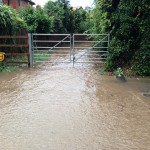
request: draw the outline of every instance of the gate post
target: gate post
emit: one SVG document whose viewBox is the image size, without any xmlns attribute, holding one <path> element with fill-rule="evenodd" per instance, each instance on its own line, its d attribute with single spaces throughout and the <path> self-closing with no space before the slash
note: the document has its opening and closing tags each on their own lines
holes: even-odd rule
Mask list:
<svg viewBox="0 0 150 150">
<path fill-rule="evenodd" d="M 72 60 L 72 35 L 70 33 L 70 63 Z"/>
<path fill-rule="evenodd" d="M 71 31 L 70 36 L 70 52 L 71 50 L 70 55 L 70 62 L 74 61 L 73 60 L 73 33 Z"/>
<path fill-rule="evenodd" d="M 29 59 L 30 63 L 29 67 L 32 67 L 33 65 L 33 58 L 32 45 L 32 36 L 30 32 L 28 35 L 29 51 Z"/>
<path fill-rule="evenodd" d="M 108 34 L 108 53 L 109 53 L 110 41 L 110 34 Z"/>
<path fill-rule="evenodd" d="M 75 40 L 74 42 L 75 38 L 74 35 L 75 37 L 74 33 L 72 37 L 73 37 L 73 45 L 72 43 L 73 49 L 72 47 L 73 53 L 72 52 L 73 56 L 73 68 L 74 66 L 75 61 L 74 63 L 75 60 L 75 52 L 74 45 L 75 47 L 74 43 L 75 45 Z"/>
</svg>

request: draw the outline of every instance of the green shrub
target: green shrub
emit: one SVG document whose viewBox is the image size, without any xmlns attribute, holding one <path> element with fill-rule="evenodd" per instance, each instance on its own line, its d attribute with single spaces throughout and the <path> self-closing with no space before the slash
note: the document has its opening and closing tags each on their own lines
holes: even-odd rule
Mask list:
<svg viewBox="0 0 150 150">
<path fill-rule="evenodd" d="M 27 28 L 28 32 L 31 33 L 49 33 L 53 32 L 54 28 L 53 21 L 53 16 L 51 16 L 51 17 L 47 15 L 41 7 L 36 8 L 36 9 L 29 5 L 28 4 L 28 8 L 27 9 L 21 8 L 19 12 L 20 16 L 26 23 L 28 27 Z"/>
<path fill-rule="evenodd" d="M 114 72 L 115 76 L 118 77 L 124 77 L 124 73 L 122 69 L 121 68 L 117 68 Z"/>
<path fill-rule="evenodd" d="M 95 8 L 91 11 L 90 15 L 91 23 L 90 29 L 89 31 L 93 33 L 110 33 L 111 35 L 110 47 L 109 52 L 109 58 L 105 61 L 105 66 L 107 70 L 113 70 L 118 68 L 119 67 L 124 67 L 131 68 L 133 72 L 139 75 L 145 75 L 150 76 L 150 30 L 149 26 L 150 18 L 150 1 L 148 0 L 143 0 L 139 1 L 135 0 L 125 0 L 127 1 L 115 0 L 111 1 L 105 0 L 95 0 Z"/>
<path fill-rule="evenodd" d="M 12 35 L 17 33 L 18 31 L 18 30 L 22 29 L 26 29 L 27 26 L 26 26 L 25 22 L 21 19 L 16 11 L 12 8 L 6 5 L 0 5 L 0 32 L 1 30 L 0 35 Z"/>
</svg>

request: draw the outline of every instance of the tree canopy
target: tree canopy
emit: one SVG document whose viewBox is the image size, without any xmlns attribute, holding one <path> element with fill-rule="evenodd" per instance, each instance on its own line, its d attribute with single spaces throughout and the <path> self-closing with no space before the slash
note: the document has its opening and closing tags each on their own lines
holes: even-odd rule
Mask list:
<svg viewBox="0 0 150 150">
<path fill-rule="evenodd" d="M 36 9 L 29 5 L 28 4 L 28 8 L 27 9 L 21 8 L 19 12 L 21 18 L 25 21 L 28 26 L 27 30 L 29 31 L 27 32 L 34 33 L 52 33 L 54 30 L 54 26 L 53 21 L 54 23 L 54 17 L 52 16 L 48 16 L 40 6 L 36 8 Z"/>
<path fill-rule="evenodd" d="M 27 26 L 23 19 L 21 19 L 21 18 L 17 13 L 15 10 L 8 6 L 4 5 L 1 4 L 0 7 L 0 32 L 1 30 L 0 35 L 8 35 L 6 34 L 10 35 L 14 34 L 20 29 L 26 29 L 27 27 Z"/>
<path fill-rule="evenodd" d="M 49 0 L 44 6 L 43 8 L 39 6 L 36 9 L 30 6 L 29 5 L 27 9 L 21 8 L 19 12 L 21 18 L 25 21 L 28 26 L 28 30 L 29 32 L 48 33 L 72 33 L 76 32 L 76 33 L 80 32 L 81 33 L 87 30 L 87 11 L 82 8 L 76 9 L 72 9 L 74 8 L 70 6 L 70 2 L 66 0 L 57 0 L 55 1 Z"/>
</svg>

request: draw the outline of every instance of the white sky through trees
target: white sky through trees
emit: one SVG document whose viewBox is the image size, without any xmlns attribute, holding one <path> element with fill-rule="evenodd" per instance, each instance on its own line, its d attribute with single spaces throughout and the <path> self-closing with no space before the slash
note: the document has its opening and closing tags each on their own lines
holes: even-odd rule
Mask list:
<svg viewBox="0 0 150 150">
<path fill-rule="evenodd" d="M 82 6 L 84 9 L 86 6 L 90 6 L 91 8 L 91 4 L 92 5 L 94 0 L 70 0 L 71 7 L 72 5 L 73 7 Z M 44 6 L 44 4 L 49 0 L 31 0 L 36 3 L 36 6 L 38 4 L 42 6 Z M 52 0 L 54 1 L 56 0 Z"/>
</svg>

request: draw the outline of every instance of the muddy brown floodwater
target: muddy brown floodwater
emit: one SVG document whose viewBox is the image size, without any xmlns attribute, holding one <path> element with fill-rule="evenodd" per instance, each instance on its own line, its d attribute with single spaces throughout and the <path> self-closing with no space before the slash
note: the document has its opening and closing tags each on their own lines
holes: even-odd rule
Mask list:
<svg viewBox="0 0 150 150">
<path fill-rule="evenodd" d="M 19 70 L 13 73 L 1 73 L 0 76 L 0 150 L 150 150 L 150 98 L 142 95 L 143 90 L 150 88 L 150 79 L 130 79 L 125 84 L 118 81 L 113 77 L 99 75 L 92 65 L 75 65 L 74 69 L 71 64 L 58 64 L 54 65 L 48 64 L 41 64 L 31 69 Z"/>
</svg>

